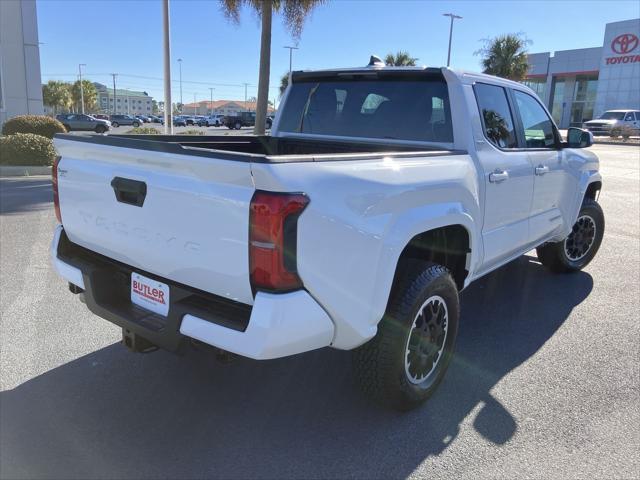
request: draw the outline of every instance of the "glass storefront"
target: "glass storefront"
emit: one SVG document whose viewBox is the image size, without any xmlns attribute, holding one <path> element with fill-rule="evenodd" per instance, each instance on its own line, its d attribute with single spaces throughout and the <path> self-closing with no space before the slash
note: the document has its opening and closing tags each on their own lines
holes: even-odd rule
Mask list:
<svg viewBox="0 0 640 480">
<path fill-rule="evenodd" d="M 597 90 L 598 75 L 584 75 L 576 77 L 573 99 L 571 110 L 570 126 L 581 127 L 583 122 L 593 119 L 593 113 Z"/>
<path fill-rule="evenodd" d="M 554 120 L 557 125 L 561 124 L 564 108 L 563 104 L 564 100 L 565 84 L 565 77 L 558 77 L 553 79 L 551 94 L 551 112 Z"/>
<path fill-rule="evenodd" d="M 546 85 L 546 78 L 530 78 L 523 81 L 522 83 L 533 90 L 541 100 L 544 100 L 545 89 Z"/>
</svg>

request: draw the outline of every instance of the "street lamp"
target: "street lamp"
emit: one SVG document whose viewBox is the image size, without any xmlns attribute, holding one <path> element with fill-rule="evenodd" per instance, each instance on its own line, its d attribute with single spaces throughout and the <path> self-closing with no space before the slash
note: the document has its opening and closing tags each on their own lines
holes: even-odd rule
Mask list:
<svg viewBox="0 0 640 480">
<path fill-rule="evenodd" d="M 291 46 L 285 46 L 282 48 L 289 49 L 289 74 L 289 83 L 291 83 L 292 65 L 292 53 L 294 49 L 299 49 L 299 47 Z"/>
<path fill-rule="evenodd" d="M 79 81 L 80 85 L 81 101 L 81 113 L 83 114 L 85 113 L 84 106 L 83 84 L 82 81 L 82 72 L 81 68 L 82 66 L 86 66 L 86 64 L 80 64 L 78 65 L 79 69 Z"/>
<path fill-rule="evenodd" d="M 209 114 L 212 115 L 213 115 L 213 90 L 216 88 L 212 87 L 209 87 L 210 91 L 210 110 Z"/>
<path fill-rule="evenodd" d="M 463 17 L 450 13 L 445 13 L 447 14 L 443 14 L 443 16 L 447 16 L 451 18 L 450 26 L 449 41 L 448 50 L 447 63 L 447 67 L 449 67 L 450 63 L 451 52 L 452 38 L 453 23 L 455 19 L 462 19 Z"/>
<path fill-rule="evenodd" d="M 182 63 L 183 59 L 179 58 L 177 60 L 179 64 L 179 73 L 180 93 L 180 101 L 181 107 L 180 111 L 182 112 L 183 104 L 182 85 Z"/>
<path fill-rule="evenodd" d="M 173 134 L 173 118 L 171 92 L 171 69 L 170 64 L 171 60 L 170 45 L 170 13 L 169 0 L 163 0 L 162 6 L 163 16 L 163 55 L 164 77 L 164 106 L 163 110 L 164 122 L 164 134 Z"/>
</svg>

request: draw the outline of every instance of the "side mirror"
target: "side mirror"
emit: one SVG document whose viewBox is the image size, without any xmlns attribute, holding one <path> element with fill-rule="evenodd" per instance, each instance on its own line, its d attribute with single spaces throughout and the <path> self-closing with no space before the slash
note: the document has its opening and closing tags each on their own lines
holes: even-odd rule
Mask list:
<svg viewBox="0 0 640 480">
<path fill-rule="evenodd" d="M 589 147 L 593 145 L 593 134 L 587 130 L 582 129 L 574 127 L 569 127 L 567 134 L 567 147 L 572 148 L 585 148 Z"/>
</svg>

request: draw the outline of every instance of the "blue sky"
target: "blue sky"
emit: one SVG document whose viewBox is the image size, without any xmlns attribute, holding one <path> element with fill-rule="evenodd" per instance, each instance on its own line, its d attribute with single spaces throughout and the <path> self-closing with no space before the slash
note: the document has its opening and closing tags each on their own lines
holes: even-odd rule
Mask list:
<svg viewBox="0 0 640 480">
<path fill-rule="evenodd" d="M 536 52 L 601 46 L 606 23 L 640 17 L 640 4 L 637 0 L 621 1 L 479 1 L 330 0 L 327 4 L 316 9 L 307 23 L 294 55 L 294 69 L 311 69 L 365 65 L 371 53 L 382 55 L 402 48 L 419 59 L 419 64 L 438 66 L 446 64 L 449 21 L 442 13 L 453 12 L 465 18 L 455 23 L 452 53 L 452 67 L 479 71 L 479 57 L 473 55 L 481 46 L 481 39 L 504 33 L 523 32 L 532 42 L 528 50 Z M 79 63 L 88 64 L 83 69 L 87 78 L 109 84 L 111 72 L 118 73 L 118 87 L 145 90 L 158 99 L 162 98 L 162 16 L 160 0 L 77 0 L 73 1 L 37 0 L 41 61 L 43 79 L 75 80 Z M 214 87 L 214 99 L 244 99 L 244 82 L 249 83 L 248 95 L 255 96 L 258 73 L 260 27 L 258 17 L 248 10 L 243 13 L 239 27 L 232 24 L 221 14 L 217 0 L 171 0 L 173 101 L 179 101 L 178 66 L 176 59 L 183 58 L 183 102 L 210 99 L 209 87 Z M 277 16 L 273 20 L 271 92 L 276 95 L 280 75 L 288 70 L 288 51 L 282 46 L 293 44 L 291 37 Z"/>
</svg>

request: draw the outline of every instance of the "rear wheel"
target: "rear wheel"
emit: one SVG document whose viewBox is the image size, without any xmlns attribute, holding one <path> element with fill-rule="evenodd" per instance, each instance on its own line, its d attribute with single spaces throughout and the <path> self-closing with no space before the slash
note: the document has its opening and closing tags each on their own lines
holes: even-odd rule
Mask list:
<svg viewBox="0 0 640 480">
<path fill-rule="evenodd" d="M 547 243 L 537 248 L 537 256 L 541 263 L 551 271 L 559 273 L 567 273 L 581 270 L 594 258 L 601 244 L 605 226 L 604 214 L 600 206 L 595 200 L 585 199 L 571 232 L 565 239 L 559 242 Z"/>
<path fill-rule="evenodd" d="M 104 125 L 99 125 L 95 127 L 95 132 L 99 134 L 101 134 L 105 133 L 107 129 L 106 128 Z"/>
<path fill-rule="evenodd" d="M 138 128 L 140 125 L 140 123 L 138 122 L 133 122 L 133 124 L 132 124 L 134 128 Z"/>
<path fill-rule="evenodd" d="M 236 122 L 235 125 L 235 129 L 240 130 L 242 125 L 241 124 L 240 122 Z"/>
<path fill-rule="evenodd" d="M 376 401 L 399 410 L 407 410 L 417 407 L 431 396 L 444 376 L 453 353 L 459 320 L 459 303 L 457 287 L 451 275 L 445 267 L 430 262 L 419 265 L 410 265 L 396 282 L 385 314 L 379 325 L 377 335 L 367 343 L 353 351 L 353 364 L 355 376 L 362 390 Z"/>
<path fill-rule="evenodd" d="M 112 122 L 112 127 L 117 128 L 119 127 L 119 123 L 117 122 Z"/>
</svg>

